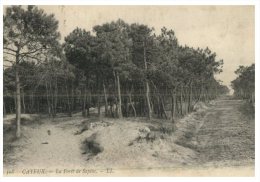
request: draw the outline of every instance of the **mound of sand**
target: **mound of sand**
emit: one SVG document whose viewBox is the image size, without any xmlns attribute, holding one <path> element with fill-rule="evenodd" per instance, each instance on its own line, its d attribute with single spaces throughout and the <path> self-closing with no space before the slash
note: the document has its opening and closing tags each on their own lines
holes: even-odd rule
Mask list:
<svg viewBox="0 0 260 182">
<path fill-rule="evenodd" d="M 140 122 L 135 122 L 128 120 L 120 120 L 112 121 L 105 121 L 113 124 L 105 125 L 96 123 L 97 127 L 91 128 L 80 135 L 82 139 L 82 145 L 86 147 L 86 141 L 88 141 L 87 151 L 93 151 L 89 147 L 93 144 L 93 150 L 97 148 L 102 148 L 96 155 L 91 155 L 91 159 L 87 154 L 85 160 L 88 160 L 87 166 L 101 167 L 108 166 L 119 169 L 124 168 L 139 168 L 162 167 L 168 166 L 173 167 L 187 165 L 190 163 L 191 159 L 196 157 L 196 152 L 189 148 L 184 147 L 174 143 L 174 137 L 167 132 L 163 132 L 162 125 Z"/>
</svg>

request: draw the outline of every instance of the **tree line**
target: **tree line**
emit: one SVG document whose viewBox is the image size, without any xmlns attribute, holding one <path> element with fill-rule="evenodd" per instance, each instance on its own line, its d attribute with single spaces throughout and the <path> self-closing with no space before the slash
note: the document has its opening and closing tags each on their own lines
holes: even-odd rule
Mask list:
<svg viewBox="0 0 260 182">
<path fill-rule="evenodd" d="M 6 8 L 4 19 L 4 114 L 16 112 L 17 130 L 17 137 L 20 137 L 20 129 L 21 113 L 45 113 L 54 118 L 59 113 L 65 113 L 69 116 L 76 112 L 82 112 L 82 116 L 86 117 L 90 116 L 90 108 L 96 108 L 98 117 L 102 116 L 119 118 L 126 117 L 146 117 L 150 119 L 154 117 L 175 120 L 175 118 L 180 117 L 192 111 L 194 105 L 198 102 L 208 102 L 220 95 L 228 92 L 228 88 L 215 79 L 214 75 L 222 71 L 223 60 L 217 60 L 216 54 L 208 48 L 203 49 L 180 45 L 174 32 L 163 27 L 158 36 L 152 27 L 137 23 L 129 24 L 120 19 L 107 23 L 95 26 L 89 31 L 77 27 L 66 37 L 61 45 L 58 23 L 53 14 L 49 15 L 35 6 L 29 6 L 25 9 L 20 6 L 12 6 Z"/>
<path fill-rule="evenodd" d="M 248 101 L 253 104 L 255 103 L 255 64 L 253 64 L 249 66 L 239 66 L 239 68 L 234 72 L 237 74 L 237 78 L 234 80 L 233 80 L 231 84 L 234 91 L 234 95 L 238 98 L 244 99 Z"/>
</svg>

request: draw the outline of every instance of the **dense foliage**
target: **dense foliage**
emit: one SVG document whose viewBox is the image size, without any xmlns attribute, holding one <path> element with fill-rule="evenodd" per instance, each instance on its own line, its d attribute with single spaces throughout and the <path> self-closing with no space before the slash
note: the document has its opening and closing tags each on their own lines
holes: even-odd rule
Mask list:
<svg viewBox="0 0 260 182">
<path fill-rule="evenodd" d="M 232 87 L 234 90 L 234 95 L 239 98 L 245 99 L 252 103 L 256 102 L 255 101 L 255 64 L 250 65 L 252 66 L 239 66 L 239 68 L 234 72 L 237 74 L 237 78 L 236 79 L 232 81 Z"/>
<path fill-rule="evenodd" d="M 70 116 L 75 112 L 82 111 L 82 115 L 86 117 L 90 114 L 90 107 L 97 108 L 98 117 L 102 115 L 102 108 L 107 117 L 115 117 L 146 116 L 150 118 L 155 117 L 173 119 L 192 111 L 195 103 L 201 101 L 207 102 L 228 91 L 227 87 L 222 85 L 214 76 L 222 71 L 223 60 L 216 60 L 216 54 L 209 49 L 195 48 L 179 45 L 177 38 L 173 30 L 163 27 L 159 35 L 155 34 L 153 28 L 140 24 L 129 24 L 120 19 L 116 21 L 94 26 L 92 32 L 76 27 L 66 38 L 61 46 L 58 41 L 59 35 L 57 31 L 58 24 L 53 15 L 47 15 L 41 10 L 34 6 L 28 6 L 27 11 L 18 5 L 6 9 L 6 13 L 4 17 L 4 59 L 5 63 L 4 78 L 4 113 L 12 113 L 20 109 L 25 113 L 47 113 L 54 118 L 57 113 L 66 113 Z"/>
</svg>

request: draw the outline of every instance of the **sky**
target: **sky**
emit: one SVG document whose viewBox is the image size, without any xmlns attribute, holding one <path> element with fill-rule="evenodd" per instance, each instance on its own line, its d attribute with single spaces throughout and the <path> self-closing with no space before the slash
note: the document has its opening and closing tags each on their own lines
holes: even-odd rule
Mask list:
<svg viewBox="0 0 260 182">
<path fill-rule="evenodd" d="M 55 18 L 59 21 L 59 30 L 63 39 L 77 27 L 83 28 L 90 32 L 93 26 L 107 22 L 114 21 L 120 18 L 121 19 L 128 23 L 136 23 L 145 24 L 151 27 L 154 27 L 156 33 L 160 33 L 160 29 L 165 26 L 168 29 L 172 29 L 175 33 L 180 45 L 187 45 L 191 47 L 198 48 L 196 47 L 204 48 L 208 47 L 217 54 L 217 59 L 224 59 L 223 72 L 215 77 L 220 80 L 222 80 L 225 85 L 230 86 L 230 82 L 236 78 L 234 71 L 241 65 L 248 66 L 255 62 L 255 49 L 254 6 L 196 6 L 39 6 L 46 11 L 45 12 L 55 14 Z"/>
</svg>

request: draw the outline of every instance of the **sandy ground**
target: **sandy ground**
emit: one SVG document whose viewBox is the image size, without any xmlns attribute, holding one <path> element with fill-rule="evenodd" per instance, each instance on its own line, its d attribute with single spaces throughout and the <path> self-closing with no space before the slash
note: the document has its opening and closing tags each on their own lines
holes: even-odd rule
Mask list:
<svg viewBox="0 0 260 182">
<path fill-rule="evenodd" d="M 165 130 L 165 128 L 173 128 L 173 124 L 166 121 L 161 124 L 156 120 L 149 122 L 144 118 L 117 120 L 103 118 L 100 122 L 93 118 L 83 118 L 78 116 L 71 118 L 58 118 L 53 121 L 46 119 L 42 119 L 40 123 L 22 126 L 23 135 L 21 139 L 11 142 L 10 136 L 4 135 L 4 158 L 4 173 L 11 172 L 7 175 L 24 175 L 28 169 L 45 169 L 50 172 L 43 174 L 36 173 L 31 175 L 55 176 L 56 175 L 96 175 L 101 176 L 111 172 L 110 168 L 114 169 L 112 175 L 129 175 L 140 176 L 149 175 L 155 176 L 159 175 L 182 176 L 250 176 L 254 175 L 254 122 L 247 120 L 239 111 L 239 106 L 244 103 L 239 100 L 230 100 L 225 97 L 211 103 L 208 107 L 204 106 L 199 108 L 196 112 L 190 114 L 176 123 L 177 128 L 175 132 L 171 130 Z M 85 148 L 91 144 L 85 142 L 87 138 L 89 142 L 94 142 L 100 151 L 96 152 Z M 69 169 L 88 169 L 88 172 L 76 174 L 72 171 L 64 172 L 64 168 Z M 63 170 L 63 173 L 57 173 L 57 170 Z M 89 129 L 83 132 L 83 128 Z"/>
</svg>

